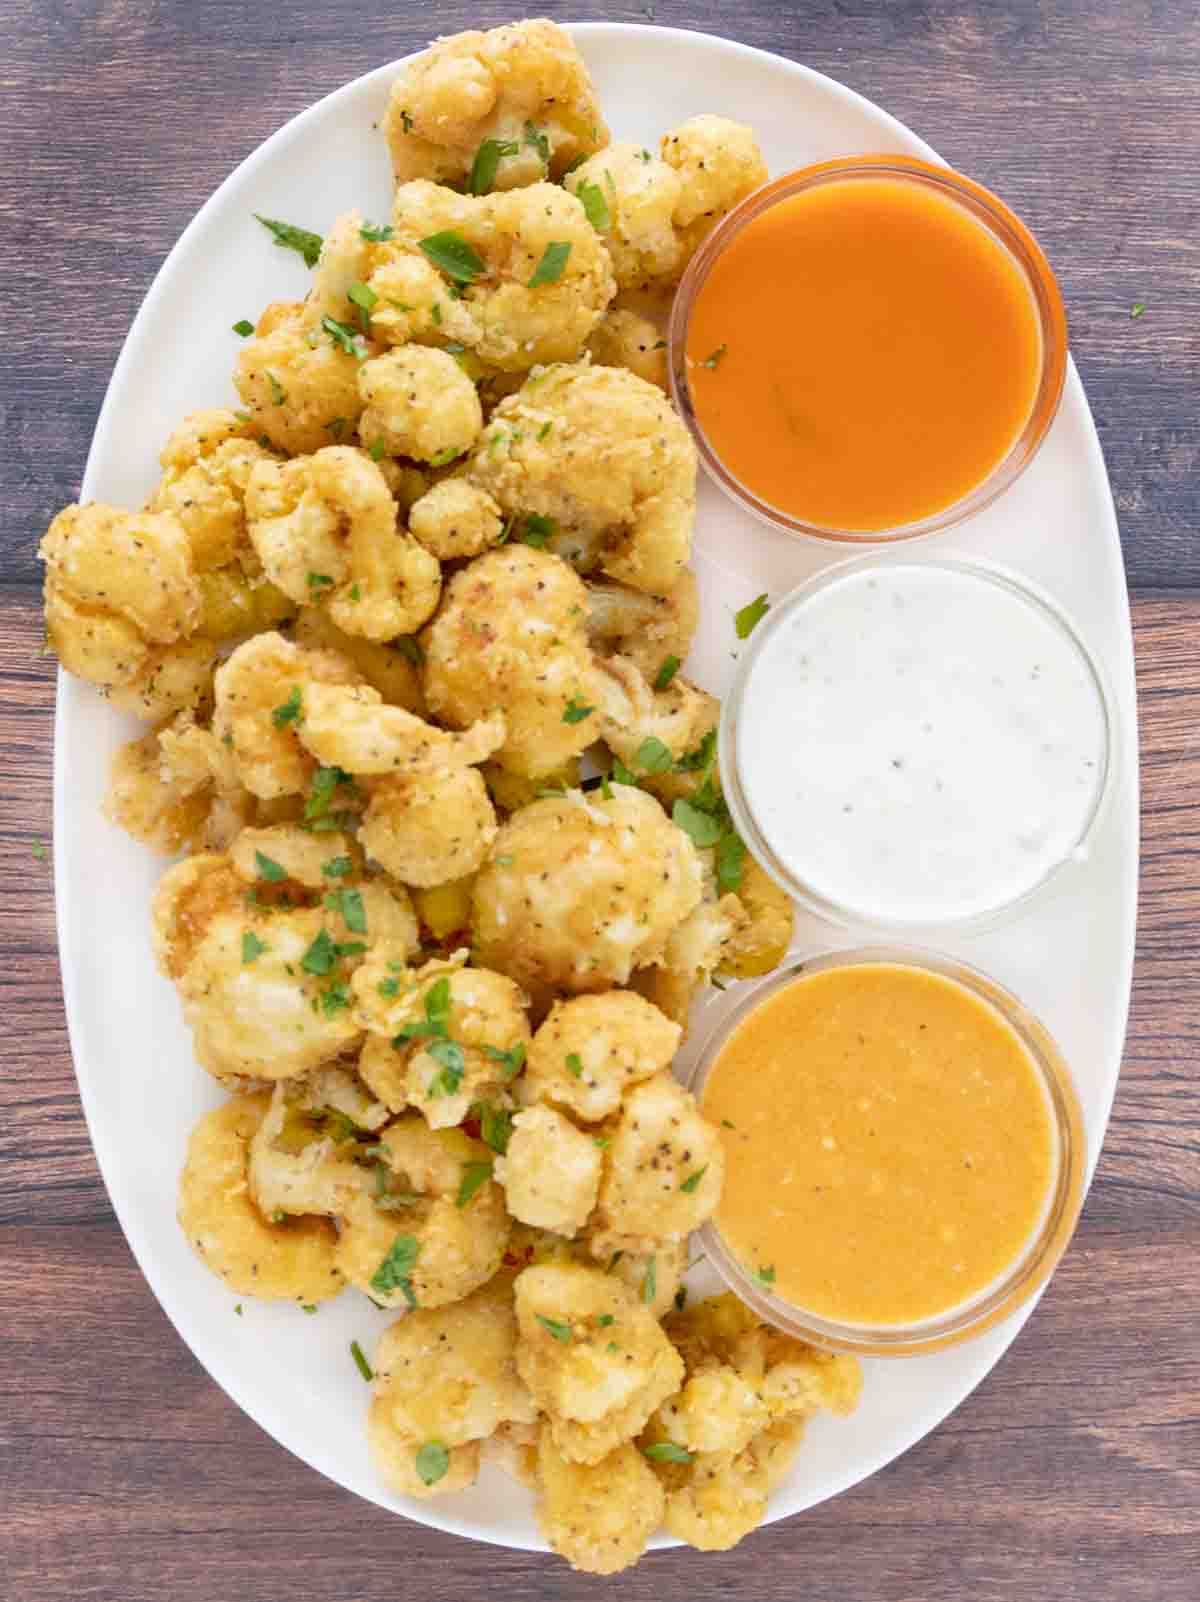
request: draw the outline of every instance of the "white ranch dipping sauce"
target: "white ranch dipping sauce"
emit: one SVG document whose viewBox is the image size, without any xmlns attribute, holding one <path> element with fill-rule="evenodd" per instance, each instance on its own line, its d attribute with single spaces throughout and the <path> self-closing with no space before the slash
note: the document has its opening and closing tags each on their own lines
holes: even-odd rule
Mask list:
<svg viewBox="0 0 1200 1602">
<path fill-rule="evenodd" d="M 735 763 L 742 802 L 780 866 L 811 895 L 854 918 L 893 924 L 945 922 L 984 915 L 1023 896 L 1078 849 L 1094 814 L 1106 774 L 1108 741 L 1104 696 L 1086 657 L 1067 627 L 1036 599 L 981 570 L 948 563 L 882 561 L 834 578 L 767 622 L 742 688 L 737 714 Z"/>
</svg>

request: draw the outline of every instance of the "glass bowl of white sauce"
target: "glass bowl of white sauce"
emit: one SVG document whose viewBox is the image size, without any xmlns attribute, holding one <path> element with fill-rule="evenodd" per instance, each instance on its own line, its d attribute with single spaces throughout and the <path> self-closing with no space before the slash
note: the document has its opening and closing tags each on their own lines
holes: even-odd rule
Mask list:
<svg viewBox="0 0 1200 1602">
<path fill-rule="evenodd" d="M 1084 859 L 1112 785 L 1115 711 L 1104 677 L 1076 627 L 1051 598 L 1006 569 L 966 561 L 877 554 L 833 565 L 777 603 L 756 629 L 721 718 L 719 753 L 724 792 L 737 828 L 759 862 L 804 908 L 837 922 L 891 931 L 984 925 L 1022 905 L 1069 864 Z"/>
</svg>

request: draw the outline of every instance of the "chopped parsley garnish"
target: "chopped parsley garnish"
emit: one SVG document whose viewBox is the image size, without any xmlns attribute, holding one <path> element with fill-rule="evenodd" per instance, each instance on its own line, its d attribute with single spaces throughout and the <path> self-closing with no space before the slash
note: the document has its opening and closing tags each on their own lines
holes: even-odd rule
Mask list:
<svg viewBox="0 0 1200 1602">
<path fill-rule="evenodd" d="M 489 193 L 493 186 L 501 159 L 517 155 L 521 149 L 517 141 L 489 139 L 483 141 L 477 150 L 467 182 L 467 192 L 472 195 L 479 196 Z"/>
<path fill-rule="evenodd" d="M 655 1299 L 657 1291 L 656 1257 L 652 1256 L 647 1266 L 641 1288 L 641 1299 L 646 1304 L 651 1304 Z"/>
<path fill-rule="evenodd" d="M 715 761 L 717 733 L 715 728 L 708 731 L 697 748 L 681 757 L 676 764 L 676 772 L 710 772 Z"/>
<path fill-rule="evenodd" d="M 335 878 L 347 876 L 353 872 L 353 860 L 348 856 L 338 856 L 330 859 L 322 864 L 322 873 L 324 877 Z"/>
<path fill-rule="evenodd" d="M 670 771 L 674 762 L 671 751 L 661 740 L 654 736 L 648 736 L 640 745 L 634 756 L 634 762 L 636 767 L 649 774 L 661 774 Z"/>
<path fill-rule="evenodd" d="M 700 367 L 710 370 L 715 370 L 727 353 L 727 344 L 722 343 L 706 358 L 701 361 Z"/>
<path fill-rule="evenodd" d="M 540 428 L 536 437 L 538 442 L 543 441 L 550 433 L 553 425 L 551 420 L 547 420 Z"/>
<path fill-rule="evenodd" d="M 567 724 L 572 725 L 582 722 L 595 711 L 595 707 L 587 704 L 580 698 L 573 695 L 568 701 L 562 716 L 562 721 Z"/>
<path fill-rule="evenodd" d="M 310 1315 L 316 1314 L 318 1311 L 318 1306 L 315 1304 L 301 1304 L 301 1309 L 305 1314 Z"/>
<path fill-rule="evenodd" d="M 1143 316 L 1147 308 L 1146 303 L 1139 301 L 1132 305 L 1130 313 L 1131 319 L 1136 320 Z"/>
<path fill-rule="evenodd" d="M 672 1441 L 666 1440 L 643 1447 L 642 1452 L 650 1460 L 683 1464 L 691 1464 L 694 1460 L 696 1455 Z"/>
<path fill-rule="evenodd" d="M 492 1177 L 493 1165 L 490 1160 L 468 1163 L 464 1165 L 459 1188 L 456 1199 L 456 1206 L 461 1209 L 465 1208 L 482 1186 Z"/>
<path fill-rule="evenodd" d="M 269 948 L 261 941 L 253 931 L 243 931 L 241 944 L 242 964 L 247 965 L 252 963 Z"/>
<path fill-rule="evenodd" d="M 386 446 L 383 438 L 377 438 L 368 448 L 368 453 L 371 459 L 378 464 L 386 453 Z"/>
<path fill-rule="evenodd" d="M 307 266 L 311 268 L 315 266 L 319 257 L 323 242 L 321 235 L 278 220 L 266 218 L 260 214 L 254 214 L 256 218 L 274 237 L 277 246 L 295 251 L 302 256 Z"/>
<path fill-rule="evenodd" d="M 767 594 L 763 593 L 735 613 L 735 626 L 737 637 L 740 641 L 748 638 L 758 623 L 770 608 Z"/>
<path fill-rule="evenodd" d="M 696 807 L 693 803 L 684 798 L 677 798 L 673 804 L 672 817 L 677 826 L 687 833 L 699 850 L 714 846 L 722 836 L 722 828 L 718 819 Z"/>
<path fill-rule="evenodd" d="M 557 282 L 561 276 L 572 249 L 571 242 L 556 241 L 548 244 L 532 276 L 528 282 L 528 287 L 536 287 Z"/>
<path fill-rule="evenodd" d="M 477 1103 L 472 1110 L 479 1117 L 481 1138 L 488 1147 L 500 1155 L 505 1154 L 512 1134 L 513 1116 L 508 1110 L 489 1103 Z"/>
<path fill-rule="evenodd" d="M 465 449 L 458 447 L 450 446 L 438 452 L 429 459 L 429 465 L 436 468 L 447 465 L 465 454 Z"/>
<path fill-rule="evenodd" d="M 643 147 L 638 153 L 637 159 L 641 160 L 643 163 L 648 164 L 652 159 L 652 154 L 647 148 Z"/>
<path fill-rule="evenodd" d="M 255 855 L 255 862 L 258 875 L 262 880 L 269 882 L 279 882 L 287 877 L 286 871 L 279 863 L 256 850 Z"/>
<path fill-rule="evenodd" d="M 321 326 L 328 335 L 332 343 L 344 352 L 360 359 L 365 359 L 367 352 L 362 334 L 350 325 L 340 321 L 327 314 L 321 318 Z"/>
<path fill-rule="evenodd" d="M 578 185 L 575 191 L 593 228 L 600 232 L 607 231 L 611 222 L 611 215 L 607 200 L 600 186 L 587 180 L 583 180 Z"/>
<path fill-rule="evenodd" d="M 680 1192 L 691 1194 L 696 1191 L 709 1165 L 705 1164 L 699 1169 L 690 1174 L 680 1185 Z"/>
<path fill-rule="evenodd" d="M 365 1381 L 369 1383 L 373 1380 L 373 1372 L 363 1351 L 357 1340 L 352 1340 L 350 1344 L 351 1354 L 360 1374 Z"/>
<path fill-rule="evenodd" d="M 328 812 L 336 790 L 343 785 L 352 786 L 352 776 L 338 766 L 323 766 L 316 769 L 313 776 L 310 794 L 306 799 L 303 816 L 305 822 L 310 823 L 325 816 Z M 336 861 L 347 861 L 350 859 L 332 859 Z M 342 873 L 350 872 L 348 866 Z"/>
<path fill-rule="evenodd" d="M 232 325 L 232 330 L 243 338 L 248 338 L 255 332 L 255 325 L 247 319 L 243 318 Z"/>
<path fill-rule="evenodd" d="M 337 946 L 327 931 L 322 929 L 310 944 L 301 959 L 300 966 L 305 972 L 315 976 L 324 976 L 330 973 L 337 959 Z"/>
<path fill-rule="evenodd" d="M 674 655 L 668 655 L 661 665 L 653 681 L 653 690 L 658 691 L 665 691 L 673 680 L 680 666 L 680 659 Z"/>
<path fill-rule="evenodd" d="M 524 123 L 523 134 L 523 143 L 536 150 L 544 170 L 548 171 L 551 153 L 549 140 L 546 133 L 528 120 Z"/>
<path fill-rule="evenodd" d="M 524 543 L 538 549 L 545 548 L 548 539 L 558 533 L 558 525 L 553 518 L 536 513 L 530 513 L 525 518 L 519 538 Z"/>
<path fill-rule="evenodd" d="M 440 302 L 435 302 L 431 309 L 431 320 L 435 326 L 441 326 L 442 322 L 442 312 Z"/>
<path fill-rule="evenodd" d="M 392 225 L 386 224 L 379 225 L 366 222 L 360 228 L 360 237 L 369 242 L 385 242 L 391 240 L 394 236 L 394 229 Z"/>
<path fill-rule="evenodd" d="M 360 281 L 354 281 L 347 288 L 347 299 L 358 308 L 364 334 L 369 332 L 370 313 L 378 302 L 379 295 L 366 284 Z"/>
<path fill-rule="evenodd" d="M 306 580 L 310 595 L 314 595 L 333 585 L 334 581 L 331 576 L 309 571 Z"/>
<path fill-rule="evenodd" d="M 581 1078 L 583 1073 L 583 1066 L 581 1058 L 578 1053 L 571 1053 L 566 1055 L 565 1060 L 565 1065 L 569 1073 L 576 1078 Z"/>
<path fill-rule="evenodd" d="M 302 707 L 301 692 L 299 686 L 294 686 L 286 701 L 272 709 L 272 722 L 276 728 L 282 728 L 291 723 L 300 721 L 302 717 Z"/>
<path fill-rule="evenodd" d="M 417 1305 L 411 1281 L 411 1274 L 420 1253 L 420 1243 L 413 1235 L 399 1234 L 395 1238 L 391 1247 L 370 1280 L 371 1287 L 382 1296 L 389 1296 L 399 1288 L 411 1308 Z"/>
<path fill-rule="evenodd" d="M 613 782 L 636 788 L 638 782 L 636 777 L 614 754 L 610 776 Z"/>
<path fill-rule="evenodd" d="M 427 1442 L 418 1449 L 415 1455 L 415 1464 L 418 1475 L 426 1486 L 433 1485 L 442 1479 L 448 1471 L 450 1459 L 448 1449 L 439 1442 Z"/>
<path fill-rule="evenodd" d="M 444 230 L 418 241 L 418 246 L 430 262 L 454 282 L 463 285 L 469 285 L 484 273 L 486 265 L 463 236 L 454 230 Z"/>
<path fill-rule="evenodd" d="M 742 885 L 746 847 L 740 837 L 732 829 L 722 835 L 717 843 L 715 863 L 718 888 L 724 893 L 737 891 Z"/>
<path fill-rule="evenodd" d="M 272 402 L 275 406 L 282 406 L 286 401 L 287 397 L 286 392 L 273 373 L 267 370 L 266 375 L 269 383 Z"/>
<path fill-rule="evenodd" d="M 235 1304 L 234 1312 L 238 1316 L 243 1316 L 243 1307 L 241 1303 Z"/>
<path fill-rule="evenodd" d="M 440 1038 L 433 1038 L 424 1049 L 440 1066 L 440 1071 L 429 1085 L 428 1094 L 430 1098 L 456 1094 L 459 1090 L 465 1069 L 465 1059 L 462 1047 L 455 1042 Z"/>
<path fill-rule="evenodd" d="M 34 860 L 44 863 L 48 860 L 47 848 L 41 840 L 34 839 L 31 850 Z"/>
<path fill-rule="evenodd" d="M 487 1057 L 501 1065 L 501 1077 L 506 1080 L 515 1077 L 521 1070 L 525 1062 L 526 1048 L 522 1042 L 518 1042 L 514 1047 L 506 1051 L 484 1043 L 481 1049 Z"/>
<path fill-rule="evenodd" d="M 436 981 L 425 994 L 423 1002 L 425 1016 L 424 1020 L 406 1024 L 394 1038 L 392 1044 L 398 1049 L 410 1040 L 435 1037 L 443 1038 L 447 1036 L 450 1002 L 450 990 L 448 978 L 444 976 Z"/>
<path fill-rule="evenodd" d="M 755 1276 L 763 1285 L 771 1285 L 775 1282 L 776 1276 L 776 1271 L 773 1265 L 764 1265 L 756 1269 Z"/>
<path fill-rule="evenodd" d="M 605 1271 L 611 1273 L 624 1255 L 623 1250 L 618 1250 L 613 1252 L 607 1265 Z"/>
<path fill-rule="evenodd" d="M 346 426 L 347 419 L 343 417 L 336 417 L 324 426 L 333 435 L 335 439 L 340 439 L 343 432 Z"/>
<path fill-rule="evenodd" d="M 506 867 L 512 866 L 515 859 L 511 854 L 499 854 L 493 860 L 495 866 Z"/>
<path fill-rule="evenodd" d="M 362 896 L 359 890 L 342 887 L 325 895 L 324 906 L 340 914 L 348 928 L 353 932 L 361 934 L 367 933 L 367 920 Z"/>
<path fill-rule="evenodd" d="M 377 993 L 387 999 L 395 998 L 400 992 L 400 981 L 394 977 L 387 977 L 377 985 Z"/>
<path fill-rule="evenodd" d="M 547 1330 L 553 1338 L 563 1344 L 570 1344 L 572 1337 L 572 1331 L 569 1323 L 551 1319 L 541 1314 L 536 1314 L 537 1319 Z"/>
<path fill-rule="evenodd" d="M 609 1313 L 597 1315 L 595 1322 L 599 1328 L 606 1328 L 612 1326 L 615 1322 L 615 1316 Z"/>
</svg>

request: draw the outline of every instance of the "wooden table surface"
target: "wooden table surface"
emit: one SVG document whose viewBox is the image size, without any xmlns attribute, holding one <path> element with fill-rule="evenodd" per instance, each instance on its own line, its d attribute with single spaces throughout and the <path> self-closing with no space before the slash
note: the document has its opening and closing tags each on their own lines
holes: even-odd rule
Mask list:
<svg viewBox="0 0 1200 1602">
<path fill-rule="evenodd" d="M 1063 283 L 1077 359 L 1110 465 L 1133 600 L 1141 710 L 1144 852 L 1138 958 L 1127 1052 L 1112 1124 L 1075 1244 L 1027 1330 L 981 1388 L 930 1438 L 868 1483 L 721 1556 L 660 1553 L 619 1581 L 629 1602 L 812 1597 L 813 1602 L 1187 1602 L 1200 1588 L 1200 507 L 1200 8 L 1183 0 L 696 0 L 692 4 L 593 5 L 587 14 L 708 29 L 799 59 L 876 99 L 927 137 L 951 162 L 996 187 L 1036 228 Z M 62 1015 L 52 913 L 52 871 L 34 845 L 49 840 L 53 669 L 42 657 L 35 544 L 52 513 L 76 495 L 94 421 L 124 333 L 163 256 L 197 206 L 257 142 L 324 92 L 441 32 L 510 18 L 495 0 L 430 8 L 398 4 L 252 6 L 220 0 L 2 0 L 4 124 L 0 145 L 2 379 L 0 585 L 0 854 L 0 974 L 8 1020 L 0 1044 L 0 1592 L 18 1601 L 347 1602 L 433 1597 L 582 1598 L 599 1586 L 546 1559 L 456 1540 L 382 1513 L 329 1484 L 269 1440 L 206 1377 L 151 1298 L 115 1223 L 81 1118 Z"/>
</svg>

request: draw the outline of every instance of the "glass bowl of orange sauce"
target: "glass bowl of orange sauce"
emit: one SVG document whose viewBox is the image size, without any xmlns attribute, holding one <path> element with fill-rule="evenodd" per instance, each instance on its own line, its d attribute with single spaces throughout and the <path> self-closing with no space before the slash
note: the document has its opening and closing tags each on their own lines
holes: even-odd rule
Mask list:
<svg viewBox="0 0 1200 1602">
<path fill-rule="evenodd" d="M 707 1041 L 689 1083 L 706 1117 L 722 1130 L 725 1170 L 721 1202 L 700 1235 L 707 1257 L 730 1288 L 764 1318 L 791 1334 L 825 1348 L 886 1356 L 918 1355 L 971 1338 L 1014 1312 L 1044 1284 L 1068 1243 L 1080 1211 L 1087 1158 L 1083 1122 L 1070 1070 L 1047 1029 L 1013 994 L 985 974 L 952 958 L 912 948 L 879 946 L 819 955 L 761 983 Z"/>
<path fill-rule="evenodd" d="M 675 297 L 669 325 L 669 365 L 675 401 L 715 482 L 752 515 L 790 534 L 848 543 L 908 539 L 945 529 L 980 511 L 1011 485 L 1035 456 L 1057 412 L 1067 368 L 1067 324 L 1061 296 L 1048 262 L 1027 226 L 989 190 L 945 167 L 905 156 L 875 155 L 830 161 L 780 177 L 755 192 L 724 218 L 695 255 Z"/>
</svg>

